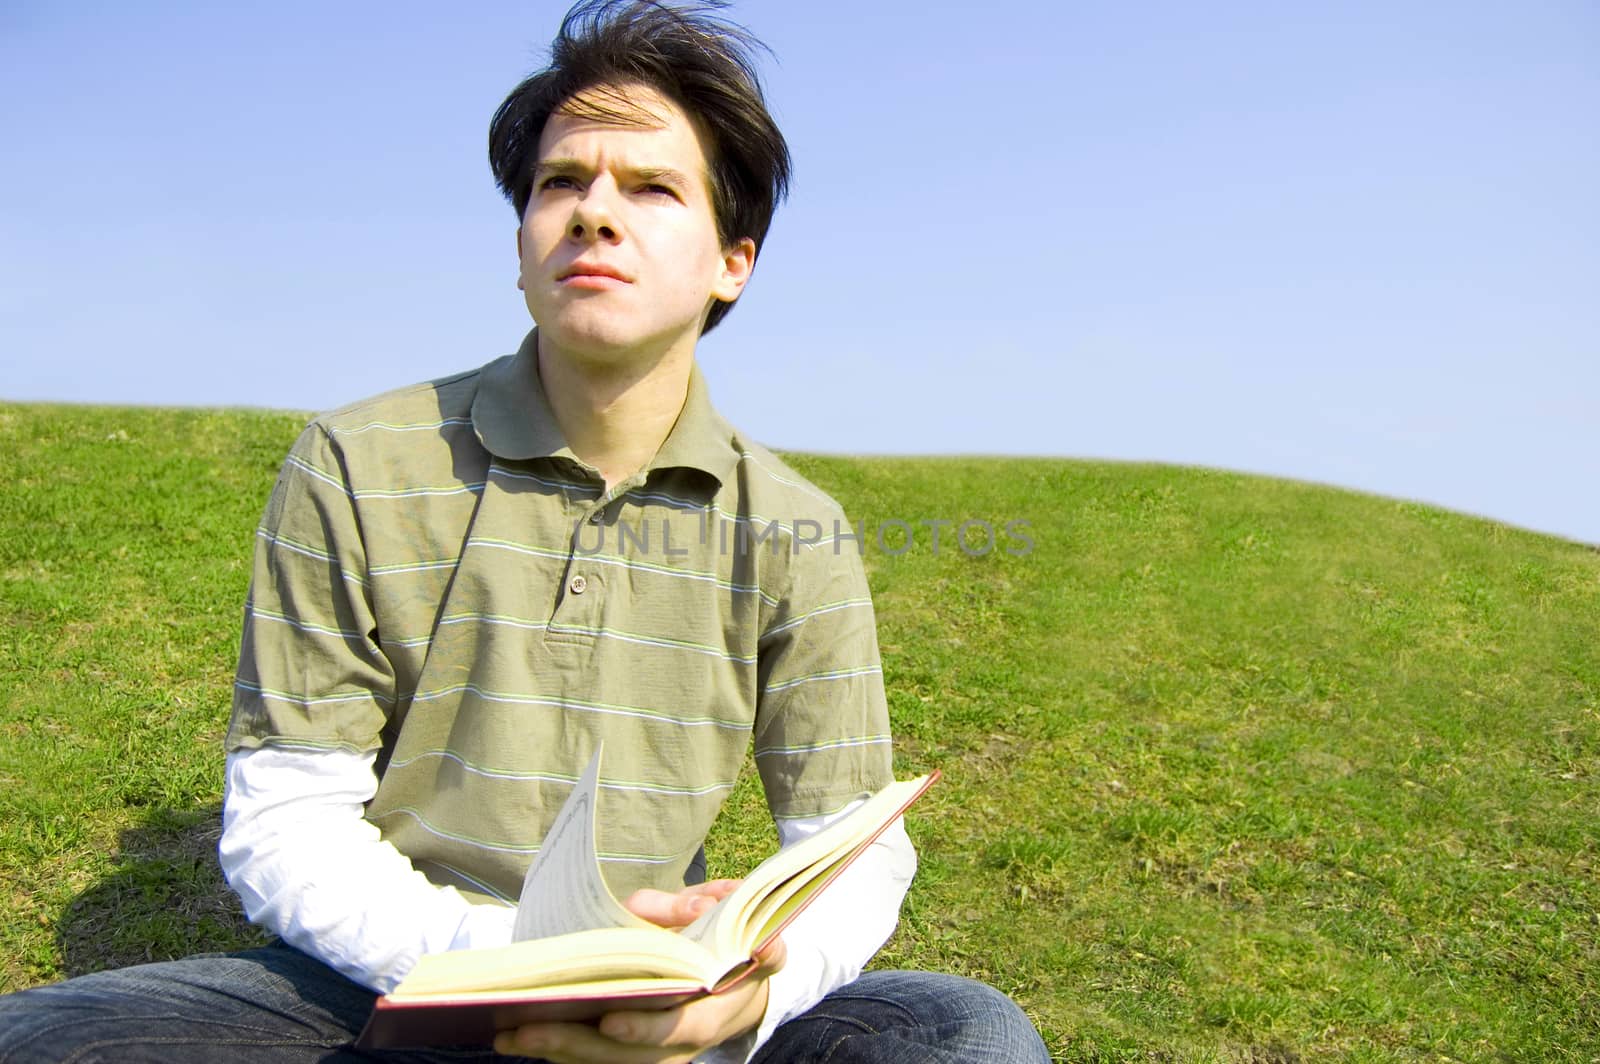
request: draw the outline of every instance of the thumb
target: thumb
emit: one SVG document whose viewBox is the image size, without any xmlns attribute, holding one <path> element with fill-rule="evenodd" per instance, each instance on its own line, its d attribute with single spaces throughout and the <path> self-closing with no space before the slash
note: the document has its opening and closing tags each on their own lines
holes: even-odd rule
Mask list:
<svg viewBox="0 0 1600 1064">
<path fill-rule="evenodd" d="M 787 949 L 783 939 L 780 935 L 756 952 L 755 959 L 758 964 L 757 974 L 762 977 L 767 977 L 782 969 L 787 962 Z"/>
<path fill-rule="evenodd" d="M 675 928 L 686 926 L 715 905 L 717 899 L 705 893 L 667 892 L 643 887 L 629 896 L 623 905 L 633 914 L 662 927 Z"/>
</svg>

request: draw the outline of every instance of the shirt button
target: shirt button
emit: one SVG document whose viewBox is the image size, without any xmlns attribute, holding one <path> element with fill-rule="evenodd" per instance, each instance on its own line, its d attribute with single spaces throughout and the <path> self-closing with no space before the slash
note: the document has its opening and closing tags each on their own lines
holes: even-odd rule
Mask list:
<svg viewBox="0 0 1600 1064">
<path fill-rule="evenodd" d="M 580 574 L 572 577 L 569 582 L 569 589 L 572 594 L 577 595 L 583 594 L 586 589 L 587 583 L 585 577 Z"/>
</svg>

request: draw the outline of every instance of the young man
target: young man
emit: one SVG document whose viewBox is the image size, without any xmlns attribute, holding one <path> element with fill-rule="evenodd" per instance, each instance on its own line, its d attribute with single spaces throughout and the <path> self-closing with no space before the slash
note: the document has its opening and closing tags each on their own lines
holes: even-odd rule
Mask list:
<svg viewBox="0 0 1600 1064">
<path fill-rule="evenodd" d="M 731 885 L 704 882 L 702 842 L 751 744 L 784 844 L 820 829 L 890 780 L 889 732 L 871 607 L 858 550 L 797 531 L 849 527 L 837 505 L 715 415 L 693 361 L 696 343 L 742 292 L 788 175 L 788 152 L 763 103 L 744 36 L 704 11 L 603 1 L 579 5 L 563 23 L 550 66 L 518 87 L 494 116 L 490 152 L 495 175 L 519 212 L 519 284 L 536 326 L 516 353 L 471 372 L 380 397 L 316 419 L 296 443 L 267 507 L 258 540 L 230 733 L 221 862 L 250 916 L 283 939 L 266 949 L 98 974 L 0 999 L 0 1060 L 362 1060 L 350 1047 L 378 992 L 392 988 L 422 953 L 508 942 L 514 897 L 545 829 L 596 746 L 604 741 L 599 840 L 610 884 L 637 914 L 669 927 L 687 924 Z M 764 955 L 759 973 L 732 992 L 660 1012 L 615 1011 L 594 1024 L 538 1024 L 501 1034 L 496 1051 L 560 1062 L 735 1060 L 1045 1060 L 1043 1045 L 1014 1004 L 979 983 L 918 973 L 858 973 L 892 929 L 916 860 L 897 824 Z M 487 1051 L 397 1054 L 403 1060 L 491 1059 Z"/>
</svg>

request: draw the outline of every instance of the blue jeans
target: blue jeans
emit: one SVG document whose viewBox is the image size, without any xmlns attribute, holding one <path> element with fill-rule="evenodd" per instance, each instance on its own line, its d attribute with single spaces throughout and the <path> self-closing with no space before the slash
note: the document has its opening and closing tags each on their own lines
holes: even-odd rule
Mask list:
<svg viewBox="0 0 1600 1064">
<path fill-rule="evenodd" d="M 295 949 L 278 943 L 257 949 L 103 972 L 0 997 L 0 1064 L 201 1064 L 304 1064 L 315 1062 L 391 1061 L 400 1064 L 522 1062 L 487 1050 L 356 1051 L 351 1045 L 371 1010 L 376 995 Z M 780 1026 L 754 1060 L 762 1064 L 786 1061 L 872 1062 L 1049 1061 L 1041 1040 L 1021 1010 L 1005 996 L 984 985 L 955 977 L 913 972 L 871 972 L 825 998 L 810 1011 Z"/>
</svg>

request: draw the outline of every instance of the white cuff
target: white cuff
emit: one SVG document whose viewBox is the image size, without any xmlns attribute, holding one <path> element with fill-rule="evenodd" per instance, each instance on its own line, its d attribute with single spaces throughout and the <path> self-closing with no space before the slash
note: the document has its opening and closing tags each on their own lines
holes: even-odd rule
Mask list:
<svg viewBox="0 0 1600 1064">
<path fill-rule="evenodd" d="M 364 805 L 376 791 L 375 754 L 345 750 L 272 745 L 231 754 L 227 757 L 223 825 L 219 856 L 225 877 L 239 896 L 248 918 L 361 984 L 384 993 L 393 988 L 423 953 L 508 944 L 514 910 L 508 906 L 472 904 L 453 888 L 434 886 L 363 817 Z"/>
</svg>

